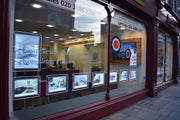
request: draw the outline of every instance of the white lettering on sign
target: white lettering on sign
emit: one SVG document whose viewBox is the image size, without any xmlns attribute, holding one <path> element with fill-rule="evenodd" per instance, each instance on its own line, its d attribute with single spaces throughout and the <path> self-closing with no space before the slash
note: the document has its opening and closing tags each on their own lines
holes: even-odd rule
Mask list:
<svg viewBox="0 0 180 120">
<path fill-rule="evenodd" d="M 100 15 L 96 14 L 96 13 L 94 9 L 95 8 L 89 7 L 83 4 L 81 0 L 77 2 L 76 0 L 36 0 L 36 1 L 50 5 L 66 10 L 71 11 L 79 15 L 87 15 L 94 16 L 98 17 Z M 92 4 L 92 2 L 88 3 L 91 4 Z"/>
<path fill-rule="evenodd" d="M 36 0 L 36 1 L 44 3 L 55 6 L 55 7 L 59 7 L 66 10 L 74 11 L 75 7 L 75 0 Z"/>
</svg>

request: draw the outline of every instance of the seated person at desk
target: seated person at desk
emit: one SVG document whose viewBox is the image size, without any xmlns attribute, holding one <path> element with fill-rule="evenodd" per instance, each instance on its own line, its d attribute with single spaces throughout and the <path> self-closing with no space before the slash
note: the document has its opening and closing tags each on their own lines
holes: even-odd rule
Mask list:
<svg viewBox="0 0 180 120">
<path fill-rule="evenodd" d="M 74 70 L 73 63 L 68 63 L 67 65 L 67 69 L 70 70 Z"/>
<path fill-rule="evenodd" d="M 62 64 L 62 60 L 60 60 L 57 65 L 58 70 L 63 69 Z"/>
</svg>

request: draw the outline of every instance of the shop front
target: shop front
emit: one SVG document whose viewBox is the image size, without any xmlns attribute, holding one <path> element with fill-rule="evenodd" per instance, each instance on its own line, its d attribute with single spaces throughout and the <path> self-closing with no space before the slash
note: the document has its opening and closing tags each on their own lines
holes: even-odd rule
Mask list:
<svg viewBox="0 0 180 120">
<path fill-rule="evenodd" d="M 157 77 L 154 88 L 157 89 L 154 91 L 159 91 L 174 83 L 177 83 L 178 67 L 178 43 L 179 39 L 178 34 L 178 25 L 179 19 L 175 19 L 178 17 L 167 5 L 167 4 L 162 2 L 161 4 L 161 8 L 158 10 L 158 14 L 159 22 L 158 20 L 159 25 L 157 39 L 157 51 L 158 55 L 157 58 Z"/>
<path fill-rule="evenodd" d="M 164 30 L 164 24 L 156 17 L 157 4 L 153 4 L 153 12 L 149 13 L 150 9 L 144 9 L 148 2 L 137 2 L 135 1 L 123 2 L 109 1 L 99 0 L 30 0 L 10 0 L 8 5 L 10 10 L 4 11 L 9 14 L 9 17 L 2 17 L 7 19 L 7 24 L 2 31 L 9 31 L 4 35 L 9 44 L 4 43 L 8 49 L 7 55 L 5 59 L 10 62 L 5 62 L 8 66 L 4 66 L 6 74 L 3 74 L 5 80 L 4 85 L 8 86 L 5 93 L 7 92 L 6 99 L 8 103 L 3 105 L 7 110 L 9 114 L 3 115 L 12 119 L 24 119 L 28 120 L 35 119 L 90 119 L 94 116 L 94 119 L 99 119 L 118 110 L 126 107 L 149 96 L 152 98 L 159 88 L 169 81 L 177 81 L 177 77 L 175 65 L 177 63 L 174 50 L 176 49 L 177 36 L 176 31 L 172 31 L 173 35 L 168 30 Z"/>
</svg>

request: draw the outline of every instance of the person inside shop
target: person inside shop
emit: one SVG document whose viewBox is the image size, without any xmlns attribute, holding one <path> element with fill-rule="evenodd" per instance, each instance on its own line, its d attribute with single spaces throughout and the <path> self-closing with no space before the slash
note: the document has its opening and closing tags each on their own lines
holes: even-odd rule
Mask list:
<svg viewBox="0 0 180 120">
<path fill-rule="evenodd" d="M 62 60 L 60 60 L 57 65 L 58 70 L 59 70 L 63 69 L 62 62 Z"/>
</svg>

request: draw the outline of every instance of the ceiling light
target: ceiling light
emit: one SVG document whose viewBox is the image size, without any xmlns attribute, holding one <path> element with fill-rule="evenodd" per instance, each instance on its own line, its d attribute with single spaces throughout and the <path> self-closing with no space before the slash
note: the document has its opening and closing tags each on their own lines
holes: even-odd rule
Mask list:
<svg viewBox="0 0 180 120">
<path fill-rule="evenodd" d="M 45 38 L 47 38 L 47 39 L 51 37 L 46 36 Z"/>
<path fill-rule="evenodd" d="M 21 19 L 15 19 L 16 22 L 23 22 L 23 20 Z"/>
<path fill-rule="evenodd" d="M 61 38 L 59 38 L 59 40 L 64 40 Z"/>
<path fill-rule="evenodd" d="M 54 41 L 49 41 L 52 43 L 54 43 Z"/>
<path fill-rule="evenodd" d="M 72 37 L 73 36 L 69 36 L 70 40 Z"/>
<path fill-rule="evenodd" d="M 47 25 L 47 27 L 54 27 L 54 25 L 49 25 L 51 24 Z"/>
<path fill-rule="evenodd" d="M 79 15 L 73 14 L 72 17 L 79 17 Z"/>
<path fill-rule="evenodd" d="M 74 28 L 74 29 L 71 30 L 74 31 L 74 32 L 78 30 Z"/>
<path fill-rule="evenodd" d="M 106 22 L 102 21 L 101 20 L 101 24 L 106 24 Z"/>
<path fill-rule="evenodd" d="M 79 34 L 82 36 L 84 36 L 84 34 Z"/>
<path fill-rule="evenodd" d="M 37 33 L 37 31 L 32 31 L 32 33 Z"/>
<path fill-rule="evenodd" d="M 127 28 L 123 27 L 119 29 L 124 30 Z"/>
<path fill-rule="evenodd" d="M 35 8 L 42 8 L 42 5 L 38 4 L 33 4 L 31 5 Z"/>
<path fill-rule="evenodd" d="M 60 36 L 58 34 L 54 34 L 54 36 Z"/>
</svg>

